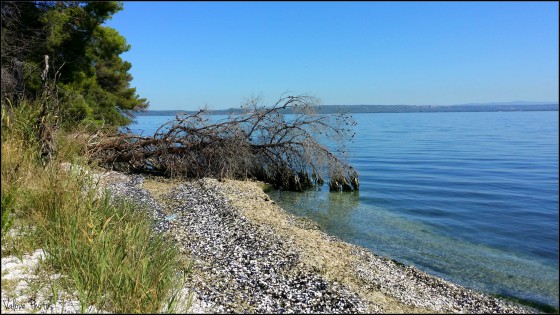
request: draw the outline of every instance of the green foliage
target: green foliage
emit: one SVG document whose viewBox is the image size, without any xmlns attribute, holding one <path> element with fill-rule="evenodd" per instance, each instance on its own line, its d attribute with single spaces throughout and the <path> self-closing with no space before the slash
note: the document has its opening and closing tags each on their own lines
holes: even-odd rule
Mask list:
<svg viewBox="0 0 560 315">
<path fill-rule="evenodd" d="M 99 125 L 108 125 L 123 126 L 131 122 L 127 115 L 129 111 L 145 110 L 148 106 L 147 100 L 138 96 L 135 89 L 129 86 L 133 77 L 128 73 L 132 64 L 121 59 L 119 55 L 129 50 L 130 46 L 116 30 L 102 24 L 123 8 L 120 2 L 55 2 L 41 1 L 31 3 L 2 2 L 2 44 L 3 82 L 5 73 L 11 76 L 2 90 L 2 102 L 6 97 L 16 101 L 18 92 L 16 87 L 19 81 L 23 80 L 24 92 L 27 98 L 39 98 L 42 92 L 44 79 L 41 74 L 45 66 L 44 56 L 49 55 L 49 66 L 48 77 L 58 85 L 59 89 L 61 122 L 68 126 L 77 125 L 82 121 L 94 122 Z M 24 69 L 18 66 L 17 62 L 24 62 Z M 10 68 L 3 65 L 17 65 Z M 23 72 L 24 78 L 18 77 Z"/>
<path fill-rule="evenodd" d="M 2 218 L 2 255 L 20 255 L 42 247 L 46 253 L 45 268 L 62 275 L 55 283 L 47 277 L 44 281 L 49 282 L 54 296 L 60 287 L 78 292 L 83 312 L 90 304 L 101 310 L 116 313 L 157 313 L 167 306 L 175 304 L 177 293 L 185 280 L 177 275 L 189 265 L 182 261 L 176 248 L 164 236 L 154 235 L 152 221 L 141 206 L 125 202 L 112 203 L 108 194 L 100 193 L 83 156 L 85 150 L 84 135 L 58 132 L 55 139 L 60 149 L 55 159 L 44 166 L 40 163 L 37 146 L 25 140 L 34 119 L 30 108 L 37 108 L 36 102 L 27 101 L 18 107 L 2 107 L 2 143 L 1 174 Z M 72 167 L 69 171 L 61 165 L 65 161 L 72 161 Z M 11 230 L 17 233 L 5 233 Z"/>
<path fill-rule="evenodd" d="M 36 233 L 36 229 L 30 229 L 28 225 L 34 221 L 30 215 L 32 208 L 28 198 L 33 195 L 41 170 L 39 155 L 39 147 L 35 135 L 37 131 L 33 122 L 35 117 L 33 112 L 25 109 L 32 107 L 31 102 L 23 102 L 21 107 L 11 108 L 2 107 L 2 130 L 1 185 L 2 207 L 2 255 L 16 255 L 20 256 L 24 253 L 36 249 L 40 238 Z M 25 233 L 26 237 L 16 237 L 6 234 L 10 230 L 14 230 L 14 235 Z"/>
<path fill-rule="evenodd" d="M 12 103 L 8 101 L 2 108 L 2 139 L 3 143 L 7 137 L 19 139 L 25 143 L 25 146 L 31 149 L 35 149 L 38 145 L 38 140 L 39 128 L 37 124 L 37 120 L 40 112 L 40 108 L 35 101 L 22 100 L 17 107 L 12 105 Z"/>
<path fill-rule="evenodd" d="M 83 121 L 89 117 L 93 116 L 93 110 L 87 102 L 82 94 L 78 93 L 70 86 L 66 86 L 62 90 L 61 97 L 63 100 L 60 105 L 64 108 L 61 111 L 61 116 L 60 121 L 64 123 L 63 126 L 67 129 L 71 129 L 75 128 Z"/>
<path fill-rule="evenodd" d="M 153 236 L 146 213 L 124 202 L 113 207 L 107 195 L 98 200 L 90 196 L 83 198 L 72 196 L 78 198 L 81 204 L 73 215 L 67 214 L 63 199 L 53 205 L 53 211 L 56 215 L 49 216 L 48 225 L 44 226 L 45 231 L 57 231 L 49 234 L 46 249 L 49 258 L 47 262 L 57 271 L 68 275 L 82 297 L 81 302 L 85 306 L 94 305 L 101 309 L 109 309 L 117 313 L 130 313 L 157 312 L 169 293 L 169 289 L 175 284 L 174 274 L 178 259 L 178 254 L 174 247 L 169 245 L 161 236 Z"/>
</svg>

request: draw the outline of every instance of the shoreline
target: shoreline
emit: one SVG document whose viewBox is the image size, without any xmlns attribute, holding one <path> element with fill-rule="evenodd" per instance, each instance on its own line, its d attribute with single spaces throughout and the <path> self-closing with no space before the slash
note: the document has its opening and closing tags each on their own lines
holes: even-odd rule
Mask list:
<svg viewBox="0 0 560 315">
<path fill-rule="evenodd" d="M 340 312 L 381 313 L 420 313 L 443 312 L 504 313 L 537 313 L 535 309 L 471 290 L 428 274 L 414 267 L 401 264 L 388 258 L 376 255 L 367 249 L 344 242 L 319 230 L 312 221 L 289 214 L 275 203 L 263 190 L 263 183 L 250 181 L 204 179 L 192 181 L 181 181 L 158 178 L 145 180 L 141 186 L 161 201 L 170 197 L 175 201 L 168 203 L 169 211 L 177 211 L 180 204 L 185 210 L 185 196 L 180 196 L 181 192 L 198 190 L 224 197 L 227 218 L 238 215 L 257 230 L 267 231 L 264 236 L 281 242 L 285 251 L 284 256 L 295 257 L 294 269 L 317 276 L 342 292 L 346 292 L 357 297 L 357 308 L 341 309 Z M 188 224 L 171 224 L 176 232 L 190 225 Z M 254 231 L 243 226 L 241 235 L 236 236 L 241 238 Z M 275 312 L 275 310 L 263 308 L 256 311 Z M 205 292 L 201 291 L 198 295 L 204 297 Z M 180 210 L 170 214 L 180 214 Z M 249 309 L 239 309 L 236 311 L 246 311 Z M 242 243 L 234 245 L 241 247 Z M 235 276 L 235 269 L 231 274 Z"/>
<path fill-rule="evenodd" d="M 380 310 L 384 313 L 464 312 L 538 312 L 538 310 L 466 288 L 422 271 L 413 266 L 409 266 L 383 256 L 378 255 L 363 247 L 345 242 L 320 230 L 316 222 L 290 214 L 280 207 L 264 193 L 262 183 L 226 180 L 222 183 L 217 183 L 225 192 L 229 201 L 242 213 L 255 222 L 264 226 L 271 226 L 280 234 L 289 239 L 300 249 L 301 258 L 304 263 L 331 281 L 340 281 L 370 303 L 377 306 L 375 310 Z M 239 189 L 250 192 L 246 196 Z"/>
<path fill-rule="evenodd" d="M 287 213 L 263 192 L 264 183 L 249 181 L 203 179 L 190 181 L 104 171 L 94 173 L 99 189 L 108 189 L 114 199 L 124 198 L 137 203 L 155 219 L 155 232 L 168 234 L 179 247 L 180 252 L 191 260 L 192 268 L 181 294 L 182 298 L 178 310 L 193 313 L 434 313 L 539 313 L 539 310 L 468 289 L 428 274 L 412 266 L 407 266 L 385 257 L 379 256 L 362 247 L 344 242 L 319 230 L 316 222 Z"/>
</svg>

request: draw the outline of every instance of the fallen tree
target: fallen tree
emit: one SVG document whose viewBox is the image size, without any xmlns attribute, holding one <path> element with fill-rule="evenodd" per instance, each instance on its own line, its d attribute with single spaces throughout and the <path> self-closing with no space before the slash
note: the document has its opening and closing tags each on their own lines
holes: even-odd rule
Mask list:
<svg viewBox="0 0 560 315">
<path fill-rule="evenodd" d="M 231 116 L 220 121 L 212 121 L 208 110 L 203 109 L 193 114 L 177 115 L 175 119 L 164 124 L 150 137 L 127 134 L 120 134 L 106 138 L 90 147 L 91 157 L 96 160 L 103 166 L 117 170 L 133 172 L 152 173 L 173 177 L 181 177 L 200 178 L 205 177 L 241 179 L 252 178 L 264 181 L 278 188 L 299 191 L 322 185 L 327 177 L 331 191 L 348 191 L 357 190 L 359 185 L 357 172 L 343 159 L 344 142 L 351 140 L 354 136 L 352 128 L 355 124 L 350 115 L 343 113 L 332 115 L 316 115 L 312 107 L 318 103 L 317 98 L 306 96 L 282 96 L 272 107 L 260 107 L 258 99 L 252 98 L 243 105 L 243 114 Z M 321 138 L 329 141 L 337 147 L 332 151 L 319 141 Z"/>
</svg>

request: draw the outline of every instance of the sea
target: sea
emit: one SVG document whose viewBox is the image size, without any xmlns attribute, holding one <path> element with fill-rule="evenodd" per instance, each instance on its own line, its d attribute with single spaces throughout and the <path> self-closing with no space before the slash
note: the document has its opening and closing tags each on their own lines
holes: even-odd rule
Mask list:
<svg viewBox="0 0 560 315">
<path fill-rule="evenodd" d="M 327 185 L 305 192 L 271 191 L 268 195 L 288 212 L 315 220 L 323 231 L 347 242 L 365 247 L 375 253 L 418 268 L 428 273 L 473 289 L 546 307 L 559 308 L 559 128 L 558 111 L 506 111 L 498 112 L 363 113 L 351 114 L 356 123 L 354 140 L 347 145 L 347 161 L 359 171 L 360 191 L 350 192 L 330 192 Z M 161 124 L 175 118 L 171 116 L 138 116 L 135 123 L 129 126 L 134 133 L 152 135 Z"/>
</svg>

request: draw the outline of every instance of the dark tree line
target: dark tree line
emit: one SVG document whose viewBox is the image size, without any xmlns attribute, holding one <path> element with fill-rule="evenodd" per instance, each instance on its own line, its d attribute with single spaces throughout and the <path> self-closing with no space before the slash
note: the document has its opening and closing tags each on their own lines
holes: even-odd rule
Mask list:
<svg viewBox="0 0 560 315">
<path fill-rule="evenodd" d="M 357 190 L 359 185 L 357 172 L 335 152 L 343 152 L 344 142 L 353 138 L 352 128 L 355 123 L 348 114 L 318 115 L 313 112 L 313 107 L 317 102 L 316 98 L 305 96 L 285 96 L 269 107 L 261 107 L 257 99 L 251 99 L 243 107 L 245 113 L 214 122 L 205 109 L 190 115 L 179 115 L 173 120 L 160 127 L 153 136 L 141 136 L 130 134 L 123 134 L 108 138 L 91 146 L 92 157 L 108 167 L 119 170 L 160 174 L 173 177 L 182 176 L 194 178 L 208 177 L 241 179 L 252 178 L 267 182 L 279 188 L 298 191 L 322 185 L 327 178 L 332 191 L 346 191 Z M 326 138 L 339 146 L 333 152 L 318 140 Z M 291 115 L 285 115 L 285 111 L 291 111 Z"/>
<path fill-rule="evenodd" d="M 46 81 L 54 85 L 50 90 L 56 92 L 57 106 L 56 110 L 62 124 L 74 125 L 80 123 L 87 123 L 95 126 L 108 125 L 124 126 L 130 123 L 131 111 L 147 109 L 148 102 L 136 94 L 136 90 L 130 86 L 131 76 L 128 72 L 131 67 L 130 63 L 121 59 L 119 55 L 131 49 L 125 39 L 115 30 L 102 24 L 123 8 L 120 2 L 49 1 L 1 1 L 2 28 L 1 45 L 2 105 L 10 104 L 15 107 L 24 100 L 33 101 L 44 97 Z"/>
</svg>

